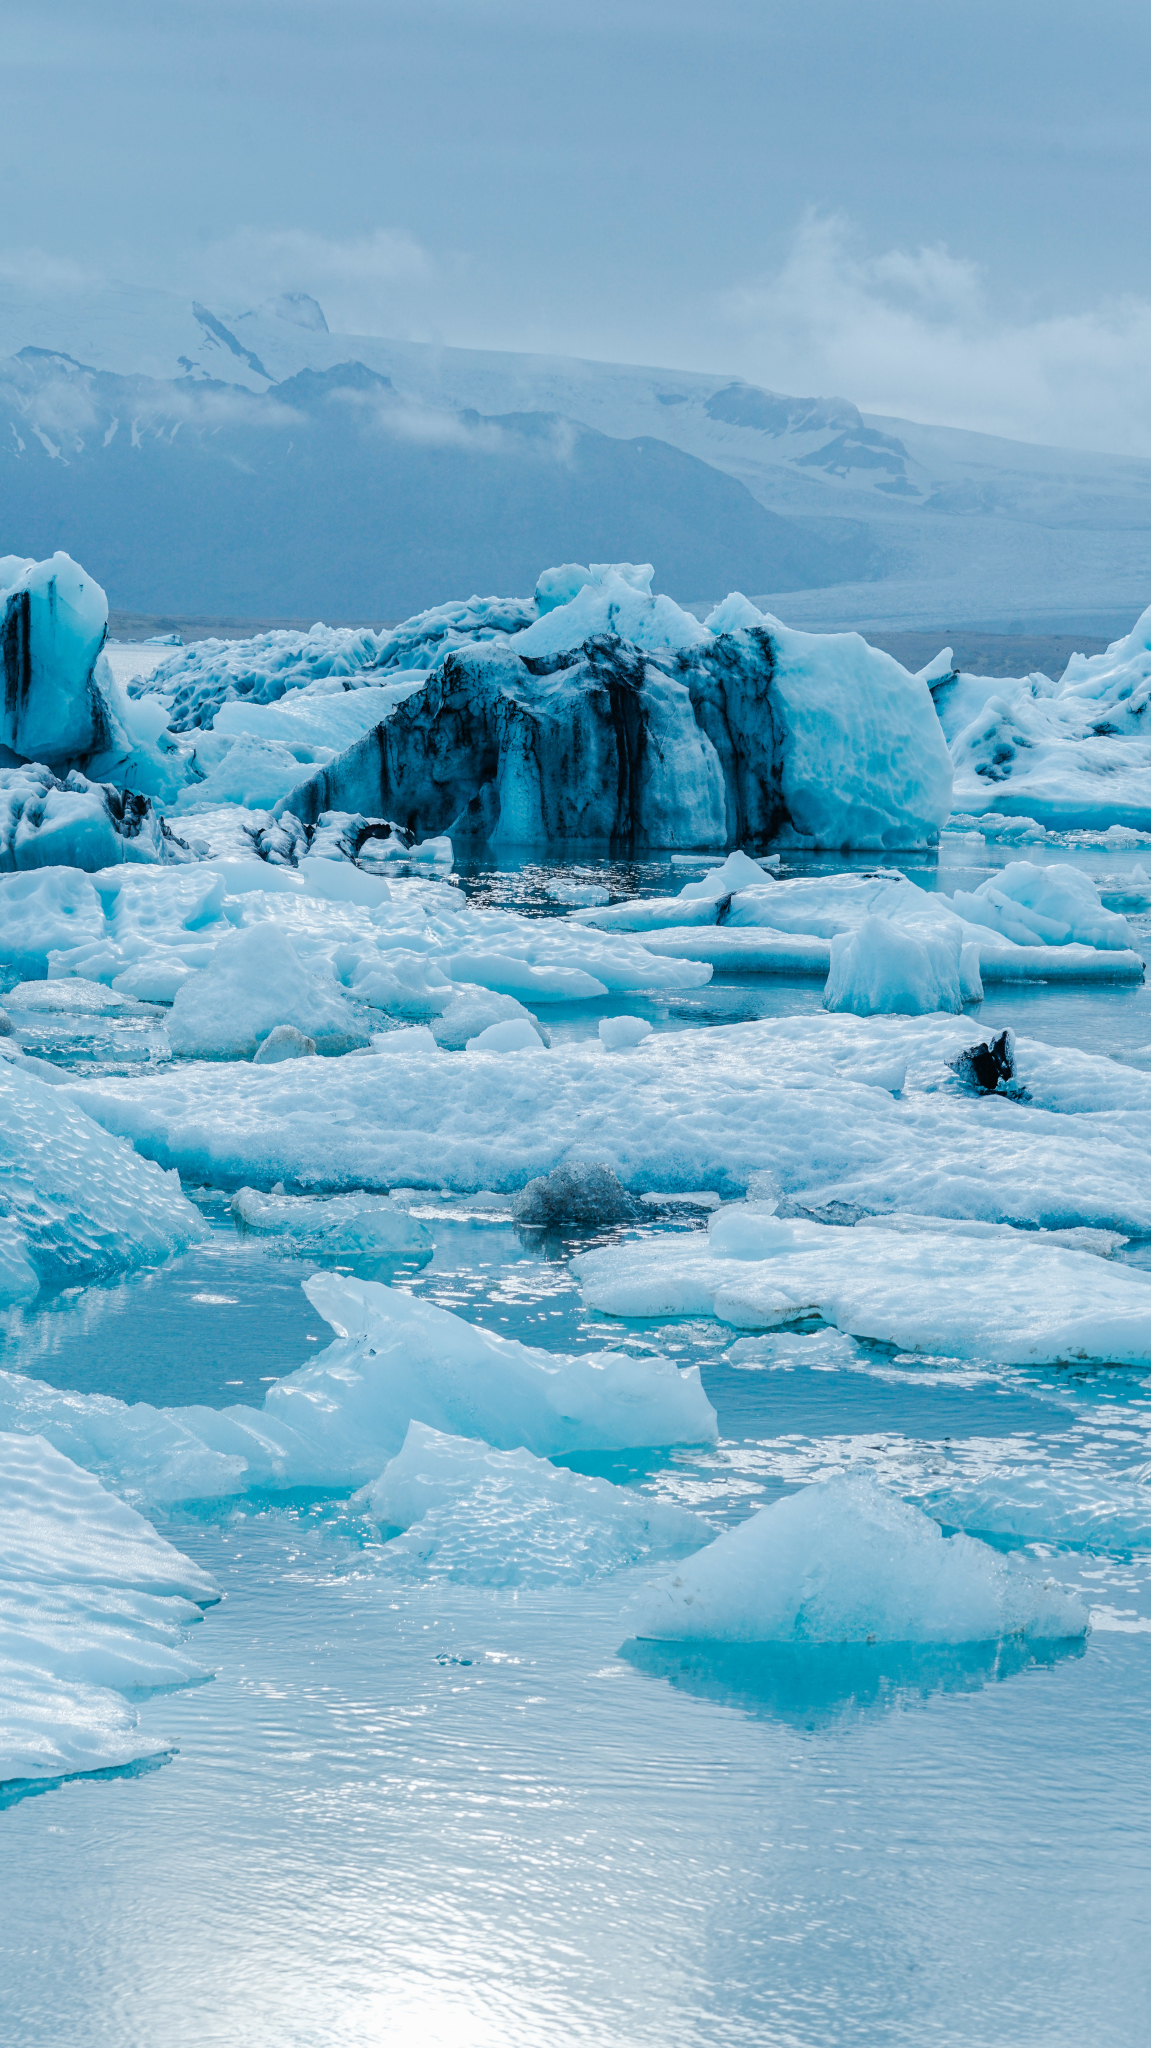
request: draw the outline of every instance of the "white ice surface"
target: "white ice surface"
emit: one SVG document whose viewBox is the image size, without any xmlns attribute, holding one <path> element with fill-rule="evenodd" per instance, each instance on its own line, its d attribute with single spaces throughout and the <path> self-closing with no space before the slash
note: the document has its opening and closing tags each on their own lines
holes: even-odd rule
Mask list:
<svg viewBox="0 0 1151 2048">
<path fill-rule="evenodd" d="M 1055 1583 L 1003 1559 L 990 1547 L 961 1533 L 945 1538 L 937 1522 L 861 1475 L 809 1485 L 761 1510 L 645 1590 L 625 1615 L 637 1635 L 660 1639 L 735 1643 L 782 1642 L 794 1644 L 892 1642 L 965 1643 L 1018 1635 L 1040 1640 L 1082 1636 L 1088 1628 L 1088 1611 Z"/>
<path fill-rule="evenodd" d="M 833 1226 L 770 1214 L 749 1205 L 731 1205 L 714 1214 L 708 1232 L 662 1236 L 581 1254 L 573 1263 L 587 1304 L 598 1311 L 633 1317 L 711 1314 L 744 1330 L 780 1328 L 815 1315 L 852 1337 L 891 1344 L 903 1352 L 1033 1365 L 1086 1360 L 1136 1364 L 1151 1361 L 1151 1275 L 1033 1232 L 977 1228 L 972 1234 L 962 1222 L 918 1228 L 912 1218 L 901 1218 L 899 1230 Z"/>
<path fill-rule="evenodd" d="M 1103 1057 L 1016 1037 L 1018 1099 L 965 1093 L 946 1063 L 988 1032 L 959 1018 L 866 1019 L 822 1013 L 684 1033 L 654 1033 L 625 1056 L 606 1058 L 598 1040 L 555 1044 L 547 1056 L 443 1055 L 419 1032 L 397 1033 L 385 1057 L 295 1061 L 268 1068 L 180 1065 L 139 1080 L 116 1076 L 72 1082 L 61 1092 L 163 1165 L 178 1165 L 191 1179 L 269 1187 L 281 1179 L 302 1189 L 411 1186 L 513 1190 L 564 1161 L 609 1165 L 634 1192 L 709 1187 L 741 1195 L 752 1173 L 771 1171 L 781 1192 L 818 1211 L 828 1204 L 1060 1227 L 1084 1223 L 1139 1234 L 1151 1232 L 1151 1076 Z"/>
<path fill-rule="evenodd" d="M 413 1421 L 400 1451 L 363 1495 L 364 1504 L 380 1525 L 408 1532 L 386 1545 L 386 1568 L 483 1585 L 573 1585 L 662 1553 L 697 1549 L 708 1540 L 709 1530 L 695 1515 L 611 1482 L 574 1473 L 522 1449 L 500 1451 L 479 1440 L 448 1436 Z"/>
<path fill-rule="evenodd" d="M 166 1744 L 138 1731 L 136 1714 L 125 1695 L 184 1684 L 207 1675 L 189 1653 L 184 1631 L 218 1595 L 206 1575 L 89 1473 L 35 1434 L 0 1433 L 0 1780 L 47 1777 L 119 1766 L 165 1751 Z"/>
<path fill-rule="evenodd" d="M 337 1331 L 337 1340 L 312 1362 L 272 1385 L 263 1406 L 161 1408 L 60 1391 L 24 1375 L 0 1371 L 0 1427 L 34 1431 L 135 1498 L 160 1505 L 233 1495 L 249 1489 L 358 1486 L 377 1477 L 386 1461 L 399 1452 L 412 1420 L 450 1435 L 481 1437 L 495 1449 L 527 1448 L 542 1456 L 709 1441 L 716 1435 L 716 1414 L 704 1395 L 697 1366 L 680 1370 L 668 1357 L 609 1352 L 565 1355 L 506 1340 L 422 1299 L 373 1283 L 320 1272 L 304 1283 L 311 1303 Z"/>
</svg>

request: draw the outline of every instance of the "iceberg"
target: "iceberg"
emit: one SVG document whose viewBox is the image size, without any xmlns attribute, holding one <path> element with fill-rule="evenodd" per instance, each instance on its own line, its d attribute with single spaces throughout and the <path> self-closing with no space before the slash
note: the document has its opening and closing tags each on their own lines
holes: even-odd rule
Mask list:
<svg viewBox="0 0 1151 2048">
<path fill-rule="evenodd" d="M 932 1007 L 953 1008 L 956 989 L 963 1000 L 977 1000 L 977 984 L 1037 980 L 1142 981 L 1145 967 L 1126 918 L 1103 907 L 1097 887 L 1087 875 L 1064 864 L 1045 866 L 1016 861 L 972 891 L 947 895 L 918 887 L 899 870 L 775 880 L 761 869 L 753 879 L 744 871 L 705 877 L 673 897 L 639 898 L 610 906 L 574 910 L 570 921 L 611 934 L 640 933 L 649 954 L 704 961 L 726 972 L 829 975 L 835 940 L 848 938 L 873 918 L 889 926 L 887 953 L 902 931 L 937 964 L 918 956 L 905 987 L 919 991 L 918 1009 L 935 986 L 949 998 Z M 958 956 L 955 967 L 944 966 L 940 947 Z"/>
<path fill-rule="evenodd" d="M 882 916 L 868 916 L 854 931 L 835 934 L 831 942 L 831 960 L 823 1001 L 825 1009 L 867 1016 L 879 1013 L 923 1014 L 935 1011 L 958 1012 L 966 1001 L 980 1001 L 983 996 L 976 945 L 963 946 L 953 934 L 919 933 Z"/>
<path fill-rule="evenodd" d="M 192 858 L 189 849 L 147 798 L 104 783 L 92 781 L 75 769 L 58 777 L 42 765 L 31 763 L 16 768 L 0 768 L 0 873 L 61 866 L 93 873 L 124 861 L 151 863 Z"/>
<path fill-rule="evenodd" d="M 498 1451 L 481 1440 L 452 1437 L 413 1421 L 400 1451 L 358 1499 L 381 1526 L 407 1532 L 387 1543 L 382 1558 L 388 1570 L 488 1586 L 577 1585 L 660 1554 L 699 1549 L 711 1532 L 694 1514 L 620 1486 L 558 1467 L 524 1449 Z"/>
<path fill-rule="evenodd" d="M 31 1062 L 0 1059 L 0 1302 L 29 1302 L 43 1289 L 54 1289 L 164 1260 L 203 1234 L 204 1226 L 198 1212 L 182 1193 L 177 1174 L 163 1172 L 100 1127 L 67 1099 L 61 1089 L 24 1070 Z"/>
<path fill-rule="evenodd" d="M 188 1653 L 186 1631 L 220 1595 L 208 1576 L 159 1535 L 143 1517 L 100 1485 L 99 1481 L 36 1434 L 0 1433 L 0 1781 L 44 1779 L 118 1767 L 168 1752 L 169 1744 L 141 1733 L 130 1698 L 153 1689 L 187 1685 L 209 1675 Z"/>
<path fill-rule="evenodd" d="M 714 1441 L 716 1414 L 703 1392 L 698 1367 L 679 1368 L 667 1357 L 606 1351 L 571 1355 L 539 1349 L 496 1335 L 424 1300 L 375 1282 L 318 1272 L 303 1284 L 310 1302 L 337 1332 L 337 1340 L 310 1363 L 270 1386 L 263 1407 L 169 1408 L 63 1392 L 22 1374 L 0 1371 L 0 1427 L 39 1433 L 62 1452 L 142 1503 L 160 1506 L 231 1497 L 246 1491 L 306 1487 L 341 1491 L 371 1482 L 400 1450 L 413 1420 L 449 1436 L 480 1437 L 495 1450 L 527 1449 L 542 1457 Z"/>
<path fill-rule="evenodd" d="M 953 760 L 955 808 L 968 814 L 1012 814 L 1053 830 L 1122 827 L 1151 830 L 1151 738 L 1145 724 L 1151 693 L 1151 609 L 1146 610 L 1129 633 L 1096 656 L 1073 655 L 1058 683 L 1041 674 L 1010 680 L 948 672 L 929 683 Z"/>
<path fill-rule="evenodd" d="M 423 689 L 284 800 L 307 825 L 326 811 L 346 810 L 398 817 L 412 829 L 505 846 L 560 843 L 716 847 L 781 838 L 808 845 L 874 848 L 923 845 L 935 840 L 951 806 L 950 762 L 927 685 L 857 636 L 795 634 L 741 598 L 729 598 L 703 625 L 665 596 L 652 596 L 650 565 L 594 565 L 580 588 L 512 631 L 475 632 L 439 657 Z"/>
<path fill-rule="evenodd" d="M 572 1262 L 589 1308 L 630 1318 L 710 1314 L 741 1329 L 779 1329 L 816 1317 L 848 1336 L 892 1345 L 903 1353 L 972 1358 L 1003 1364 L 1052 1364 L 1086 1360 L 1141 1365 L 1151 1360 L 1151 1277 L 1137 1267 L 1111 1265 L 1075 1237 L 912 1215 L 861 1220 L 854 1228 L 780 1216 L 752 1203 L 722 1207 L 711 1219 L 708 1232 L 661 1237 L 584 1252 Z"/>
<path fill-rule="evenodd" d="M 889 1643 L 963 1644 L 1013 1636 L 1056 1641 L 1087 1634 L 1088 1611 L 1055 1582 L 1005 1560 L 988 1546 L 962 1533 L 945 1537 L 936 1521 L 863 1476 L 854 1476 L 809 1484 L 728 1530 L 675 1571 L 647 1588 L 628 1613 L 636 1635 L 667 1641 L 804 1644 Z"/>
<path fill-rule="evenodd" d="M 234 1195 L 231 1208 L 237 1231 L 275 1241 L 295 1257 L 305 1253 L 325 1259 L 341 1259 L 431 1257 L 435 1240 L 427 1227 L 388 1197 L 365 1193 L 324 1197 L 290 1196 L 276 1189 L 269 1196 L 245 1187 Z"/>
<path fill-rule="evenodd" d="M 4 699 L 0 743 L 22 759 L 43 762 L 73 761 L 97 752 L 112 738 L 112 714 L 95 672 L 107 632 L 108 605 L 104 590 L 65 553 L 61 552 L 42 562 L 10 556 L 0 558 L 0 659 L 3 665 Z"/>
</svg>

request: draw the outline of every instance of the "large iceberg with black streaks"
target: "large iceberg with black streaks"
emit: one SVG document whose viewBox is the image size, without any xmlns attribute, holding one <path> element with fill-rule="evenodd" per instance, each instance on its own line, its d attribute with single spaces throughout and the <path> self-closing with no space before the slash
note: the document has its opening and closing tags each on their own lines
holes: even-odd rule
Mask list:
<svg viewBox="0 0 1151 2048">
<path fill-rule="evenodd" d="M 651 567 L 625 564 L 564 572 L 575 589 L 520 630 L 457 647 L 432 668 L 426 687 L 286 801 L 306 823 L 333 809 L 397 818 L 412 829 L 506 846 L 553 843 L 714 847 L 784 838 L 812 845 L 882 848 L 921 845 L 935 838 L 950 809 L 950 764 L 926 685 L 854 634 L 819 636 L 793 632 L 740 597 L 730 597 L 702 624 L 666 597 L 651 595 Z"/>
<path fill-rule="evenodd" d="M 48 1778 L 118 1767 L 164 1753 L 171 1745 L 139 1730 L 133 1698 L 151 1690 L 186 1685 L 209 1675 L 189 1653 L 185 1631 L 219 1595 L 206 1574 L 159 1535 L 146 1520 L 41 1436 L 0 1432 L 0 1781 Z"/>
<path fill-rule="evenodd" d="M 108 602 L 101 586 L 64 552 L 42 562 L 12 556 L 0 557 L 0 655 L 4 689 L 0 743 L 21 759 L 53 762 L 89 756 L 111 742 L 112 728 L 110 709 L 96 671 L 107 632 Z"/>
</svg>

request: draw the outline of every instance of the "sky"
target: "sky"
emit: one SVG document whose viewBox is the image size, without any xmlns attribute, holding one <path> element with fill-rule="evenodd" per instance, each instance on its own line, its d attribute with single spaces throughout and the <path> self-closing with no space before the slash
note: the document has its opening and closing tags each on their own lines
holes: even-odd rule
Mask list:
<svg viewBox="0 0 1151 2048">
<path fill-rule="evenodd" d="M 234 313 L 287 289 L 313 292 L 335 330 L 723 372 L 789 392 L 847 396 L 868 411 L 1119 453 L 1151 454 L 1150 8 L 1123 0 L 866 0 L 581 0 L 579 7 L 497 0 L 86 0 L 6 0 L 0 161 L 0 276 L 50 292 L 101 276 L 175 289 Z"/>
</svg>

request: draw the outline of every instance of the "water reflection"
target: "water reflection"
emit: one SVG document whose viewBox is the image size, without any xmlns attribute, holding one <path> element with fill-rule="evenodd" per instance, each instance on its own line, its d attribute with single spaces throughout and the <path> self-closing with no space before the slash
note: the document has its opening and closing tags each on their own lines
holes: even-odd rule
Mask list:
<svg viewBox="0 0 1151 2048">
<path fill-rule="evenodd" d="M 623 1644 L 618 1655 L 644 1676 L 666 1682 L 675 1690 L 762 1719 L 776 1720 L 795 1728 L 812 1730 L 921 1703 L 939 1694 L 972 1693 L 1029 1669 L 1052 1667 L 1065 1659 L 1084 1655 L 1085 1638 L 1035 1644 L 1022 1638 L 961 1645 L 931 1645 L 904 1643 L 848 1644 L 750 1644 L 675 1643 L 633 1638 Z"/>
</svg>

